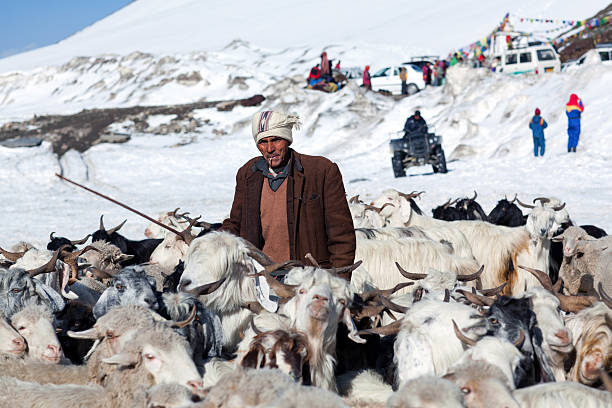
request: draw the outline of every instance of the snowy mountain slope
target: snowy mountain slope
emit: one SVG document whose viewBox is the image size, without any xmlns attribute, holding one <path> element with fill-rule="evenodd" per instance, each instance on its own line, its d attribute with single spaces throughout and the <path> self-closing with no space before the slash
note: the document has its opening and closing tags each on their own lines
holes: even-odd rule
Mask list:
<svg viewBox="0 0 612 408">
<path fill-rule="evenodd" d="M 295 47 L 311 47 L 317 54 L 322 47 L 340 44 L 350 52 L 344 57 L 348 65 L 362 65 L 374 61 L 374 57 L 431 53 L 446 55 L 451 49 L 467 45 L 481 39 L 500 23 L 506 12 L 529 17 L 579 19 L 589 17 L 609 3 L 604 0 L 584 0 L 579 3 L 562 0 L 550 0 L 539 2 L 524 0 L 485 2 L 478 0 L 461 0 L 430 2 L 408 2 L 401 0 L 389 0 L 383 3 L 361 0 L 346 2 L 315 0 L 307 2 L 291 0 L 281 2 L 269 0 L 255 2 L 247 0 L 220 1 L 216 0 L 137 0 L 120 10 L 57 44 L 0 60 L 0 72 L 31 69 L 51 65 L 60 65 L 77 56 L 92 56 L 107 53 L 126 55 L 135 51 L 162 54 L 186 53 L 205 50 L 219 50 L 235 39 L 246 40 L 259 47 L 278 50 Z M 516 28 L 520 28 L 520 21 L 515 21 Z"/>
<path fill-rule="evenodd" d="M 163 13 L 151 12 L 157 1 L 139 1 L 55 46 L 0 61 L 1 66 L 38 68 L 0 75 L 0 122 L 45 113 L 69 113 L 86 108 L 186 102 L 246 97 L 261 92 L 268 98 L 261 107 L 239 107 L 228 113 L 204 108 L 195 115 L 209 124 L 193 133 L 162 136 L 135 133 L 129 143 L 118 145 L 100 144 L 81 154 L 71 151 L 58 160 L 47 143 L 35 148 L 8 149 L 0 147 L 0 194 L 4 202 L 0 218 L 0 246 L 5 247 L 24 239 L 42 245 L 51 231 L 74 238 L 95 230 L 102 212 L 110 225 L 129 218 L 124 230 L 128 237 L 141 238 L 147 221 L 58 180 L 53 174 L 58 171 L 152 215 L 179 207 L 215 222 L 226 216 L 231 205 L 236 168 L 257 153 L 250 132 L 250 115 L 261 109 L 275 109 L 299 113 L 305 126 L 295 136 L 295 150 L 310 154 L 322 154 L 339 163 L 348 192 L 369 200 L 390 186 L 404 191 L 426 190 L 421 206 L 427 211 L 451 197 L 469 195 L 476 188 L 482 205 L 488 212 L 499 198 L 517 193 L 523 201 L 542 195 L 555 195 L 567 201 L 568 209 L 577 223 L 598 225 L 612 232 L 612 216 L 609 212 L 612 180 L 612 125 L 607 119 L 612 68 L 594 63 L 574 72 L 536 77 L 505 77 L 469 69 L 452 68 L 447 87 L 428 90 L 398 102 L 351 84 L 335 95 L 302 89 L 305 71 L 318 60 L 322 44 L 332 44 L 332 35 L 302 31 L 303 43 L 282 49 L 283 35 L 273 45 L 262 32 L 252 33 L 229 18 L 216 21 L 189 36 L 175 26 L 172 35 L 183 36 L 155 40 L 150 20 L 155 17 L 158 31 L 163 34 L 174 16 L 186 26 L 201 4 L 193 1 L 167 2 Z M 340 19 L 334 27 L 341 33 L 356 33 L 353 41 L 327 48 L 331 58 L 340 57 L 345 65 L 381 64 L 405 57 L 403 51 L 422 43 L 434 50 L 445 41 L 457 47 L 460 35 L 468 42 L 476 40 L 471 31 L 480 23 L 487 34 L 500 20 L 506 7 L 463 0 L 459 10 L 450 5 L 426 10 L 415 4 L 414 36 L 396 36 L 397 24 L 388 24 L 381 10 L 373 10 L 367 35 Z M 393 179 L 387 142 L 403 125 L 405 118 L 417 108 L 444 139 L 443 144 L 450 161 L 448 175 L 432 175 L 430 167 L 414 168 L 405 179 Z M 583 133 L 577 155 L 567 155 L 564 106 L 571 91 L 578 93 L 584 101 Z M 224 24 L 251 42 L 235 41 L 221 50 L 195 46 L 197 34 Z M 546 157 L 533 159 L 531 137 L 527 124 L 535 106 L 540 107 L 548 123 Z M 566 2 L 550 1 L 530 7 L 526 1 L 512 2 L 532 17 L 540 6 L 544 16 L 577 15 Z M 451 26 L 436 36 L 431 20 L 447 21 L 452 10 L 454 20 L 473 19 L 474 23 Z M 291 15 L 295 28 L 305 23 L 288 5 L 277 13 L 280 28 Z M 380 45 L 356 43 L 384 34 L 391 39 Z M 585 16 L 592 14 L 600 3 L 586 1 Z M 231 14 L 229 8 L 219 4 L 215 10 L 220 17 Z M 225 45 L 231 40 L 215 30 L 214 40 Z M 231 4 L 253 10 L 246 1 Z M 168 118 L 151 118 L 154 123 Z"/>
</svg>

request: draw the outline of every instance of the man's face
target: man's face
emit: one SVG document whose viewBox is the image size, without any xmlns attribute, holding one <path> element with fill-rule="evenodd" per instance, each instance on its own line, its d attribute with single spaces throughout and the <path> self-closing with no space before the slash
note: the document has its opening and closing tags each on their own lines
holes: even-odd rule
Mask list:
<svg viewBox="0 0 612 408">
<path fill-rule="evenodd" d="M 276 168 L 286 164 L 289 152 L 289 142 L 285 139 L 274 136 L 270 136 L 262 139 L 256 144 L 259 150 L 268 164 L 272 168 Z"/>
</svg>

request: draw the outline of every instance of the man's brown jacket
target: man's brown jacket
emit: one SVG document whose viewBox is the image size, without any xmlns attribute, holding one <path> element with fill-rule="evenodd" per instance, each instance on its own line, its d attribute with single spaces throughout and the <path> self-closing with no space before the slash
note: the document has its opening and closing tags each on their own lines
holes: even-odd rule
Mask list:
<svg viewBox="0 0 612 408">
<path fill-rule="evenodd" d="M 356 241 L 353 224 L 346 198 L 341 174 L 336 164 L 323 157 L 305 155 L 292 151 L 291 167 L 287 179 L 287 219 L 289 234 L 288 238 L 291 259 L 307 262 L 305 255 L 310 252 L 322 267 L 340 267 L 350 265 L 354 262 Z M 262 159 L 261 156 L 252 159 L 239 169 L 236 178 L 236 189 L 230 217 L 223 222 L 222 230 L 231 232 L 251 242 L 259 249 L 263 248 L 263 241 L 260 214 L 260 201 L 264 176 L 255 166 L 256 161 Z"/>
</svg>

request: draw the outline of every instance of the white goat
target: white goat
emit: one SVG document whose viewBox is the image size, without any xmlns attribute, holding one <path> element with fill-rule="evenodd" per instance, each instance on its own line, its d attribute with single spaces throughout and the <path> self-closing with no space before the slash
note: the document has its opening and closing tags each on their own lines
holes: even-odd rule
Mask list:
<svg viewBox="0 0 612 408">
<path fill-rule="evenodd" d="M 465 408 L 464 396 L 457 386 L 448 380 L 433 376 L 422 376 L 409 381 L 400 388 L 397 392 L 390 396 L 387 402 L 387 408 Z"/>
<path fill-rule="evenodd" d="M 26 305 L 23 309 L 16 313 L 11 318 L 11 324 L 26 341 L 28 348 L 27 358 L 37 360 L 55 363 L 59 363 L 63 353 L 53 324 L 54 318 L 51 312 L 46 306 L 37 304 L 32 302 Z"/>
<path fill-rule="evenodd" d="M 609 408 L 612 404 L 612 395 L 610 392 L 599 390 L 574 382 L 566 382 L 562 383 L 546 383 L 516 390 L 513 393 L 514 398 L 520 403 L 521 408 L 548 408 L 569 407 L 592 408 Z"/>
</svg>

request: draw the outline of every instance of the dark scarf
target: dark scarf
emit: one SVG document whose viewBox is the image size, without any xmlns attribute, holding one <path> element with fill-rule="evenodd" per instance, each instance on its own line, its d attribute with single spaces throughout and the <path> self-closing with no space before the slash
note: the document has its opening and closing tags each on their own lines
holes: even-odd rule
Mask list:
<svg viewBox="0 0 612 408">
<path fill-rule="evenodd" d="M 288 176 L 292 160 L 290 159 L 286 165 L 282 169 L 275 171 L 269 168 L 269 165 L 263 157 L 255 163 L 255 166 L 268 180 L 270 187 L 275 193 L 287 177 Z"/>
</svg>

